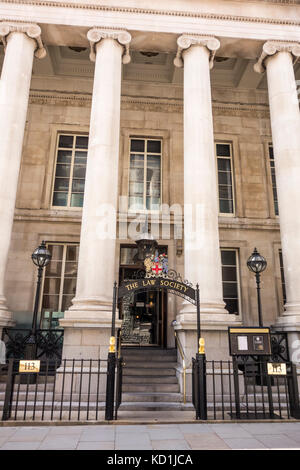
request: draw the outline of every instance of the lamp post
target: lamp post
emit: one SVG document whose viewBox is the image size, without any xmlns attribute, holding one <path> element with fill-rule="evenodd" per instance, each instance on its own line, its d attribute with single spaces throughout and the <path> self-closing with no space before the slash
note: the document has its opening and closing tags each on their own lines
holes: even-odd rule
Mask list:
<svg viewBox="0 0 300 470">
<path fill-rule="evenodd" d="M 34 307 L 32 323 L 30 336 L 26 343 L 26 349 L 25 351 L 26 359 L 34 359 L 36 354 L 36 339 L 37 319 L 39 303 L 40 295 L 41 283 L 43 268 L 48 265 L 51 259 L 51 254 L 46 246 L 45 241 L 42 241 L 38 248 L 37 247 L 31 256 L 33 262 L 38 268 L 38 275 L 36 291 Z"/>
<path fill-rule="evenodd" d="M 265 258 L 264 257 L 260 255 L 260 254 L 255 247 L 253 252 L 247 261 L 247 265 L 250 271 L 254 273 L 256 278 L 257 290 L 258 313 L 259 325 L 261 327 L 263 326 L 260 291 L 260 274 L 265 270 L 267 266 L 267 262 Z"/>
</svg>

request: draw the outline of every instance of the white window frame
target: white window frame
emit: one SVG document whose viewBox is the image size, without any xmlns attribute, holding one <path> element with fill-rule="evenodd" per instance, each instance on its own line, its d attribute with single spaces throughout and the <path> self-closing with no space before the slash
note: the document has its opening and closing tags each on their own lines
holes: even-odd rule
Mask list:
<svg viewBox="0 0 300 470">
<path fill-rule="evenodd" d="M 241 307 L 242 309 L 241 300 L 241 281 L 240 266 L 239 253 L 239 249 L 237 248 L 224 247 L 220 247 L 220 257 L 222 251 L 230 251 L 235 252 L 236 266 L 237 289 L 238 301 L 238 314 L 235 314 L 235 316 L 240 318 L 241 316 Z M 222 256 L 221 258 L 221 269 L 222 269 L 224 265 L 222 263 Z M 223 275 L 222 277 L 222 289 L 223 287 L 223 283 L 227 281 L 223 281 Z M 234 315 L 234 314 L 232 314 L 230 315 Z"/>
<path fill-rule="evenodd" d="M 55 153 L 53 175 L 51 191 L 51 195 L 50 208 L 57 210 L 82 210 L 82 206 L 71 206 L 70 204 L 72 192 L 73 173 L 74 169 L 75 151 L 78 150 L 75 146 L 76 138 L 77 136 L 82 137 L 89 137 L 89 134 L 85 132 L 58 131 L 56 136 Z M 72 149 L 68 148 L 64 149 L 72 152 L 70 168 L 68 195 L 67 206 L 57 206 L 53 204 L 54 189 L 55 185 L 57 164 L 58 150 L 63 148 L 59 146 L 59 139 L 61 135 L 69 136 L 73 136 L 73 145 Z M 88 149 L 85 150 L 88 152 Z"/>
<path fill-rule="evenodd" d="M 48 241 L 50 242 L 46 242 L 47 249 L 50 245 L 53 246 L 63 246 L 63 254 L 61 262 L 62 262 L 61 272 L 60 274 L 61 280 L 60 278 L 59 296 L 58 307 L 57 312 L 64 312 L 61 310 L 63 293 L 63 288 L 65 277 L 65 269 L 66 261 L 67 247 L 70 246 L 76 246 L 80 247 L 78 242 L 62 242 Z M 46 269 L 44 269 L 43 272 L 41 291 L 39 310 L 42 315 L 42 309 L 44 293 L 44 285 L 46 274 Z M 50 262 L 51 263 L 52 259 Z"/>
<path fill-rule="evenodd" d="M 214 146 L 215 151 L 216 167 L 217 189 L 218 191 L 218 212 L 220 216 L 229 217 L 235 217 L 236 215 L 236 211 L 235 188 L 234 174 L 233 153 L 233 147 L 232 142 L 229 141 L 217 140 L 214 142 L 215 148 Z M 228 213 L 220 212 L 220 197 L 219 190 L 218 159 L 226 159 L 230 161 L 230 168 L 231 178 L 232 186 L 231 184 L 232 190 L 233 212 Z M 218 156 L 217 153 L 217 145 L 228 145 L 230 149 L 230 155 L 229 157 L 223 156 Z"/>
<path fill-rule="evenodd" d="M 162 200 L 163 192 L 163 154 L 164 146 L 163 138 L 155 136 L 154 137 L 150 136 L 145 137 L 140 135 L 129 135 L 129 143 L 128 166 L 129 171 L 128 176 L 128 186 L 127 190 L 128 198 L 128 213 L 137 213 L 135 212 L 144 213 L 160 213 L 160 208 L 163 202 Z M 147 180 L 147 141 L 161 141 L 161 150 L 160 154 L 153 154 L 160 156 L 160 203 L 158 209 L 147 209 L 146 206 Z M 130 188 L 130 182 L 131 158 L 131 153 L 139 154 L 144 156 L 144 177 L 143 200 L 143 208 L 136 209 L 129 206 Z M 144 140 L 145 144 L 145 148 L 144 152 L 131 151 L 131 140 Z"/>
</svg>

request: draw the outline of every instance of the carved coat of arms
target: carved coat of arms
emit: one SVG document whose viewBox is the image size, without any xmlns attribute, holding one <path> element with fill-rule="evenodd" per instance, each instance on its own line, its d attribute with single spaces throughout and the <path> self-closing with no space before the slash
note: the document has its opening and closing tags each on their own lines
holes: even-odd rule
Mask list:
<svg viewBox="0 0 300 470">
<path fill-rule="evenodd" d="M 168 273 L 168 258 L 166 254 L 158 254 L 157 252 L 149 257 L 147 257 L 144 261 L 144 265 L 146 269 L 146 274 L 153 274 L 157 276 Z"/>
</svg>

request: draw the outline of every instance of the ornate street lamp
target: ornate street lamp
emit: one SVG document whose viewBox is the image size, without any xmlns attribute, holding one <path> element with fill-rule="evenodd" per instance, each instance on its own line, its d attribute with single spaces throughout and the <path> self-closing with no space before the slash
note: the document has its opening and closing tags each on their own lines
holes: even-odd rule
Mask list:
<svg viewBox="0 0 300 470">
<path fill-rule="evenodd" d="M 250 271 L 254 273 L 256 277 L 257 291 L 258 310 L 259 326 L 261 327 L 263 326 L 262 315 L 261 303 L 260 288 L 260 274 L 265 270 L 267 266 L 267 262 L 265 258 L 264 257 L 260 255 L 260 254 L 255 247 L 253 252 L 247 261 L 247 265 Z"/>
<path fill-rule="evenodd" d="M 37 319 L 39 303 L 40 295 L 41 283 L 43 268 L 48 265 L 51 259 L 51 255 L 50 251 L 46 247 L 45 241 L 42 241 L 38 248 L 37 247 L 31 256 L 33 262 L 38 268 L 38 275 L 36 291 L 34 308 L 32 324 L 31 329 L 31 333 L 26 343 L 26 359 L 34 359 L 36 354 L 36 339 Z"/>
</svg>

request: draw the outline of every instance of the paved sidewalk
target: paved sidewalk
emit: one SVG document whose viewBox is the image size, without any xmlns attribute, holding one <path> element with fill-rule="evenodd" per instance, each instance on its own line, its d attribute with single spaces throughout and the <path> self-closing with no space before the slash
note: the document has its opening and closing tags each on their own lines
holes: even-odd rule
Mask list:
<svg viewBox="0 0 300 470">
<path fill-rule="evenodd" d="M 246 449 L 290 449 L 300 450 L 300 422 L 284 422 L 246 423 L 180 423 L 158 424 L 113 424 L 36 426 L 7 426 L 0 427 L 0 450 L 186 450 L 217 450 Z"/>
</svg>

